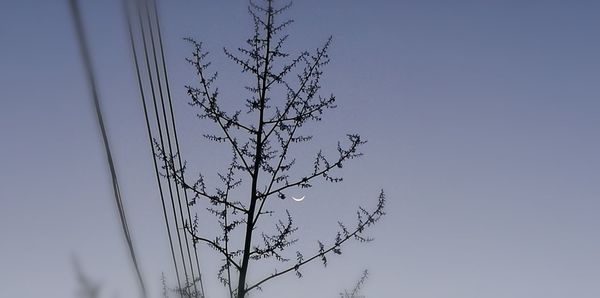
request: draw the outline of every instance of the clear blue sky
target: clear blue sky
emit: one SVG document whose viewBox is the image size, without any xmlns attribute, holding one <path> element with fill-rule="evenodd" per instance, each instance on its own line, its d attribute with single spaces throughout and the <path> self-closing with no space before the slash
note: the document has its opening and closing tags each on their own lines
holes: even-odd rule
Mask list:
<svg viewBox="0 0 600 298">
<path fill-rule="evenodd" d="M 340 289 L 351 286 L 365 267 L 373 273 L 365 291 L 368 297 L 455 298 L 600 298 L 600 154 L 600 1 L 486 1 L 398 1 L 298 0 L 288 14 L 297 20 L 291 30 L 291 52 L 318 47 L 329 35 L 333 35 L 332 62 L 325 70 L 324 91 L 337 94 L 340 106 L 322 124 L 320 136 L 324 148 L 346 132 L 359 132 L 369 140 L 365 157 L 344 168 L 346 180 L 342 185 L 324 185 L 312 189 L 303 203 L 290 206 L 309 241 L 332 233 L 338 218 L 351 218 L 354 206 L 367 203 L 383 187 L 389 195 L 388 217 L 372 233 L 378 240 L 366 246 L 353 244 L 342 257 L 330 259 L 330 267 L 312 266 L 301 280 L 291 276 L 265 289 L 265 297 L 335 297 Z M 77 255 L 88 274 L 104 286 L 106 297 L 131 297 L 133 281 L 111 198 L 109 181 L 65 1 L 4 0 L 0 5 L 0 293 L 0 297 L 74 297 L 76 283 L 69 257 Z M 155 189 L 143 119 L 118 0 L 102 1 L 84 0 L 82 6 L 92 45 L 109 131 L 118 163 L 126 202 L 147 282 L 158 289 L 161 271 L 171 274 L 158 198 Z M 183 86 L 195 78 L 183 59 L 191 52 L 182 37 L 191 36 L 204 41 L 221 73 L 221 88 L 231 95 L 242 93 L 235 67 L 224 61 L 221 46 L 236 48 L 252 30 L 244 1 L 178 0 L 161 3 L 167 55 L 186 160 L 208 174 L 229 156 L 202 142 L 202 125 L 188 108 Z M 205 267 L 204 274 L 211 275 L 215 268 Z"/>
</svg>

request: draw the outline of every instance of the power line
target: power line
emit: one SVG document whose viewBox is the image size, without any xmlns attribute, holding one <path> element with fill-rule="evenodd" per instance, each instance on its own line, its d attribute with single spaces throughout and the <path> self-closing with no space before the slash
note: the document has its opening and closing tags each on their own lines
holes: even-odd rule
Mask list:
<svg viewBox="0 0 600 298">
<path fill-rule="evenodd" d="M 181 286 L 180 274 L 175 254 L 175 251 L 171 234 L 171 229 L 168 218 L 164 195 L 157 162 L 155 157 L 156 155 L 153 144 L 154 139 L 150 123 L 149 118 L 144 89 L 141 77 L 141 73 L 133 33 L 132 25 L 129 8 L 127 0 L 123 0 L 123 4 L 127 23 L 130 42 L 132 53 L 133 55 L 139 89 L 142 104 L 144 112 L 145 120 L 149 142 L 151 150 L 156 179 L 159 191 L 166 228 L 172 257 L 177 281 L 180 288 Z"/>
<path fill-rule="evenodd" d="M 151 87 L 157 125 L 159 132 L 160 147 L 164 155 L 164 168 L 166 172 L 167 183 L 171 205 L 173 212 L 173 216 L 175 223 L 177 237 L 186 283 L 186 287 L 189 279 L 183 248 L 180 229 L 177 217 L 177 213 L 175 203 L 175 199 L 173 194 L 173 190 L 169 176 L 169 166 L 166 159 L 165 144 L 158 106 L 156 92 L 152 75 L 150 68 L 151 63 L 149 58 L 146 35 L 144 31 L 143 18 L 141 14 L 141 8 L 138 11 L 144 49 L 144 53 Z M 165 115 L 164 106 L 164 102 L 162 92 L 162 88 L 157 64 L 153 33 L 151 24 L 149 18 L 148 20 L 150 39 L 150 44 L 152 48 L 154 64 L 156 71 L 156 77 L 159 95 L 160 97 L 163 116 Z M 165 127 L 167 138 L 169 137 L 168 124 L 165 116 Z"/>
<path fill-rule="evenodd" d="M 102 137 L 107 160 L 111 174 L 113 191 L 123 231 L 129 250 L 130 256 L 137 276 L 142 298 L 147 297 L 147 293 L 133 245 L 129 227 L 127 221 L 120 191 L 115 167 L 110 148 L 99 100 L 93 68 L 81 17 L 79 6 L 77 0 L 70 0 L 70 8 L 76 31 L 78 43 L 84 66 L 87 80 L 89 85 L 96 114 Z"/>
<path fill-rule="evenodd" d="M 153 61 L 154 63 L 158 88 L 166 136 L 166 142 L 168 146 L 169 154 L 169 158 L 173 158 L 173 154 L 170 130 L 166 112 L 165 102 L 157 56 L 154 32 L 152 24 L 152 15 L 149 8 L 149 5 L 145 5 L 145 10 L 147 17 L 148 26 L 150 37 Z M 178 184 L 173 180 L 179 209 L 179 215 L 183 226 L 185 225 L 181 202 L 181 198 Z M 191 261 L 191 256 L 187 237 L 187 233 L 183 231 L 186 248 L 192 276 L 192 283 L 195 279 L 193 268 Z M 182 260 L 186 259 L 183 254 L 183 246 L 181 243 L 181 236 L 179 232 L 179 226 L 178 229 L 178 239 L 182 256 Z M 167 179 L 170 187 L 171 183 L 171 176 L 169 173 L 169 167 L 165 167 Z M 173 205 L 173 215 L 176 221 L 177 226 L 177 216 L 174 202 Z M 162 143 L 162 145 L 166 165 L 166 149 Z M 187 277 L 187 268 L 183 268 Z M 184 265 L 185 267 L 185 260 Z"/>
<path fill-rule="evenodd" d="M 181 152 L 179 144 L 177 132 L 174 112 L 173 108 L 169 82 L 164 52 L 164 48 L 162 38 L 162 34 L 160 24 L 160 18 L 158 14 L 157 1 L 153 0 L 153 6 L 154 10 L 157 29 L 162 65 L 162 69 L 164 76 L 170 111 L 173 130 L 174 138 L 178 160 L 179 168 L 183 169 L 181 157 Z M 200 269 L 197 251 L 194 244 L 194 251 L 196 266 L 198 274 L 198 278 L 200 283 L 202 294 L 204 297 L 204 289 Z M 188 196 L 186 191 L 184 187 L 182 190 L 184 193 L 188 219 L 188 223 L 192 224 L 191 223 L 191 215 Z M 188 254 L 189 252 L 189 244 L 187 244 L 187 236 L 186 238 L 186 245 L 188 245 Z M 184 177 L 182 172 L 182 182 Z"/>
<path fill-rule="evenodd" d="M 71 0 L 71 9 L 76 26 L 80 47 L 86 70 L 87 77 L 90 84 L 92 95 L 103 139 L 113 183 L 113 191 L 123 230 L 140 286 L 142 297 L 146 297 L 146 290 L 133 246 L 115 170 L 114 164 L 99 103 L 95 81 L 92 71 L 91 61 L 85 39 L 79 10 L 76 0 Z M 158 130 L 161 148 L 163 154 L 167 181 L 179 247 L 187 285 L 189 278 L 187 274 L 186 262 L 179 227 L 171 180 L 174 180 L 182 227 L 186 226 L 178 183 L 169 175 L 169 167 L 167 163 L 163 133 L 157 102 L 157 98 L 148 50 L 148 46 L 141 11 L 138 6 L 138 15 L 146 65 Z M 123 2 L 134 61 L 148 135 L 153 156 L 154 167 L 161 200 L 164 218 L 178 283 L 181 289 L 180 275 L 174 248 L 164 195 L 153 142 L 154 140 L 150 123 L 144 88 L 142 81 L 139 61 L 137 53 L 128 4 L 126 0 Z M 170 157 L 174 157 L 165 101 L 158 61 L 152 23 L 152 14 L 145 4 L 153 59 L 165 130 Z M 156 24 L 159 42 L 162 67 L 165 83 L 173 132 L 179 167 L 183 169 L 169 84 L 156 1 L 153 1 L 153 7 L 156 18 Z M 196 288 L 196 282 L 187 233 L 184 232 L 187 254 L 191 271 L 193 284 Z M 204 293 L 197 252 L 194 248 L 195 260 L 203 297 Z M 187 219 L 191 224 L 191 217 L 188 195 L 183 187 L 187 211 Z M 173 168 L 174 175 L 177 169 Z"/>
</svg>

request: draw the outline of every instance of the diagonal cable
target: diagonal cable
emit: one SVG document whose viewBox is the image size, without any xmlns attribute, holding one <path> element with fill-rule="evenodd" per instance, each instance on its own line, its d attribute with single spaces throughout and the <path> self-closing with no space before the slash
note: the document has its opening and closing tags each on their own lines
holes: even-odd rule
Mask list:
<svg viewBox="0 0 600 298">
<path fill-rule="evenodd" d="M 100 106 L 98 93 L 90 55 L 84 30 L 79 7 L 77 0 L 69 0 L 71 12 L 75 27 L 80 52 L 83 62 L 87 79 L 90 89 L 92 99 L 102 137 L 107 160 L 111 174 L 113 191 L 123 231 L 128 247 L 133 266 L 135 270 L 139 285 L 142 298 L 147 297 L 147 291 L 141 273 L 140 267 L 134 250 L 129 227 L 127 221 L 120 191 L 115 167 L 110 148 L 102 113 Z"/>
<path fill-rule="evenodd" d="M 158 14 L 157 4 L 157 0 L 151 0 L 153 3 L 153 7 L 155 14 L 155 20 L 157 28 L 157 33 L 162 64 L 162 70 L 164 78 L 169 107 L 174 139 L 177 155 L 179 168 L 183 169 L 181 154 L 178 138 L 175 118 L 171 95 L 165 56 L 164 53 L 164 49 L 160 24 L 160 18 Z M 198 279 L 200 284 L 202 297 L 204 294 L 204 289 L 200 269 L 197 251 L 194 246 L 194 252 L 197 274 L 198 272 Z M 187 212 L 187 219 L 189 224 L 191 224 L 191 216 L 190 205 L 187 192 L 184 187 L 182 190 L 184 194 Z"/>
<path fill-rule="evenodd" d="M 136 72 L 140 95 L 144 113 L 148 137 L 151 150 L 155 173 L 161 201 L 163 214 L 169 242 L 178 285 L 181 289 L 182 284 L 181 283 L 179 269 L 177 263 L 173 241 L 171 234 L 171 228 L 169 222 L 162 184 L 160 179 L 159 168 L 155 157 L 156 153 L 153 144 L 154 136 L 153 138 L 149 117 L 145 94 L 141 76 L 140 63 L 137 55 L 137 51 L 133 34 L 132 23 L 130 16 L 129 6 L 128 5 L 127 0 L 123 0 L 123 4 L 126 18 L 131 49 L 135 66 Z"/>
</svg>

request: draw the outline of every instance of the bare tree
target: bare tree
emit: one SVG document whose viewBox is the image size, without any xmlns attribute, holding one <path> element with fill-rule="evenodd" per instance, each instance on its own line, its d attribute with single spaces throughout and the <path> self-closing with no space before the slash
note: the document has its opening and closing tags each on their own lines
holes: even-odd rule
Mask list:
<svg viewBox="0 0 600 298">
<path fill-rule="evenodd" d="M 248 10 L 254 24 L 254 33 L 238 51 L 224 50 L 225 56 L 240 67 L 242 72 L 251 75 L 252 84 L 244 87 L 250 94 L 238 111 L 228 112 L 221 106 L 219 89 L 214 87 L 218 75 L 209 69 L 208 54 L 199 43 L 190 38 L 186 39 L 193 47 L 193 55 L 186 60 L 193 66 L 199 79 L 197 86 L 186 86 L 192 105 L 198 109 L 198 116 L 215 124 L 215 132 L 205 134 L 206 139 L 228 146 L 232 152 L 232 160 L 225 172 L 217 174 L 222 183 L 210 192 L 202 175 L 193 183 L 187 183 L 186 166 L 177 165 L 177 153 L 171 154 L 156 141 L 158 156 L 167 164 L 164 175 L 174 178 L 183 189 L 194 194 L 191 205 L 203 204 L 215 218 L 220 228 L 218 236 L 199 228 L 197 221 L 184 225 L 196 244 L 204 243 L 221 255 L 222 265 L 217 271 L 218 278 L 228 290 L 231 297 L 246 298 L 249 292 L 258 289 L 278 277 L 291 273 L 302 278 L 302 268 L 313 261 L 327 265 L 329 255 L 341 253 L 341 249 L 350 239 L 368 243 L 372 239 L 365 235 L 365 230 L 377 222 L 384 214 L 385 197 L 382 190 L 376 198 L 375 207 L 371 210 L 359 207 L 356 214 L 356 223 L 350 226 L 338 221 L 339 230 L 330 241 L 319 241 L 313 252 L 293 250 L 293 245 L 299 240 L 295 237 L 298 228 L 294 223 L 292 214 L 287 210 L 272 211 L 269 206 L 273 199 L 287 199 L 294 188 L 306 189 L 321 181 L 337 183 L 343 180 L 334 174 L 349 161 L 362 155 L 360 148 L 365 142 L 358 134 L 348 134 L 346 141 L 337 143 L 336 153 L 328 154 L 320 150 L 302 164 L 302 156 L 292 154 L 291 150 L 295 145 L 312 141 L 312 136 L 301 132 L 308 123 L 320 121 L 327 110 L 335 108 L 336 96 L 320 96 L 323 69 L 329 62 L 328 52 L 331 42 L 331 37 L 313 53 L 305 51 L 293 56 L 284 50 L 288 36 L 284 32 L 293 21 L 279 18 L 292 5 L 276 6 L 273 0 L 265 0 L 261 5 L 251 1 Z M 262 266 L 273 266 L 272 273 L 262 276 L 248 276 L 249 269 L 262 261 Z M 343 297 L 355 297 L 357 290 Z"/>
</svg>

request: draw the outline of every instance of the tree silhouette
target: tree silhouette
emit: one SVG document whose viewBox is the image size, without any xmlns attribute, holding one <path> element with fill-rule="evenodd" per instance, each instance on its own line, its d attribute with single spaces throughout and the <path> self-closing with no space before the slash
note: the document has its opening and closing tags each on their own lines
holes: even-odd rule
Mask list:
<svg viewBox="0 0 600 298">
<path fill-rule="evenodd" d="M 254 31 L 244 46 L 234 51 L 224 49 L 225 56 L 240 67 L 241 71 L 252 78 L 252 84 L 245 87 L 249 95 L 238 110 L 229 113 L 221 106 L 219 89 L 215 87 L 218 73 L 210 71 L 210 63 L 202 44 L 190 38 L 185 39 L 193 46 L 192 56 L 187 59 L 198 76 L 198 86 L 186 86 L 193 107 L 197 108 L 199 117 L 214 123 L 214 131 L 204 135 L 207 140 L 223 144 L 231 149 L 232 155 L 231 163 L 224 172 L 217 174 L 221 183 L 210 192 L 202 175 L 192 183 L 188 183 L 186 166 L 178 163 L 178 153 L 172 154 L 156 141 L 157 156 L 164 161 L 163 174 L 174 179 L 185 190 L 194 194 L 190 205 L 204 206 L 217 221 L 220 228 L 217 236 L 199 228 L 197 217 L 193 223 L 186 222 L 185 227 L 196 244 L 203 243 L 215 250 L 222 260 L 216 276 L 228 290 L 231 297 L 243 298 L 278 277 L 291 273 L 302 278 L 302 267 L 313 262 L 320 262 L 326 266 L 330 255 L 341 254 L 342 246 L 352 239 L 362 242 L 372 241 L 364 232 L 384 216 L 385 197 L 382 190 L 376 198 L 375 207 L 371 210 L 359 207 L 356 214 L 356 223 L 350 226 L 338 221 L 339 230 L 330 241 L 319 241 L 312 252 L 294 250 L 293 246 L 299 239 L 295 236 L 298 229 L 289 210 L 269 210 L 272 199 L 288 199 L 290 190 L 310 188 L 317 182 L 341 182 L 343 178 L 334 174 L 349 161 L 362 155 L 360 148 L 365 142 L 358 134 L 348 134 L 346 141 L 338 142 L 335 154 L 327 154 L 320 150 L 307 161 L 300 155 L 294 155 L 291 150 L 295 145 L 312 141 L 312 136 L 302 132 L 307 124 L 321 121 L 327 110 L 336 108 L 334 95 L 320 96 L 323 69 L 329 62 L 328 52 L 331 42 L 331 37 L 313 53 L 305 51 L 293 56 L 284 49 L 288 36 L 284 32 L 294 20 L 280 19 L 291 3 L 277 8 L 273 0 L 265 0 L 260 4 L 250 1 L 248 11 L 253 21 Z M 260 262 L 265 266 L 273 266 L 272 273 L 265 276 L 248 276 L 249 269 Z M 359 281 L 359 287 L 351 292 L 342 293 L 342 297 L 355 297 L 367 274 Z"/>
</svg>

